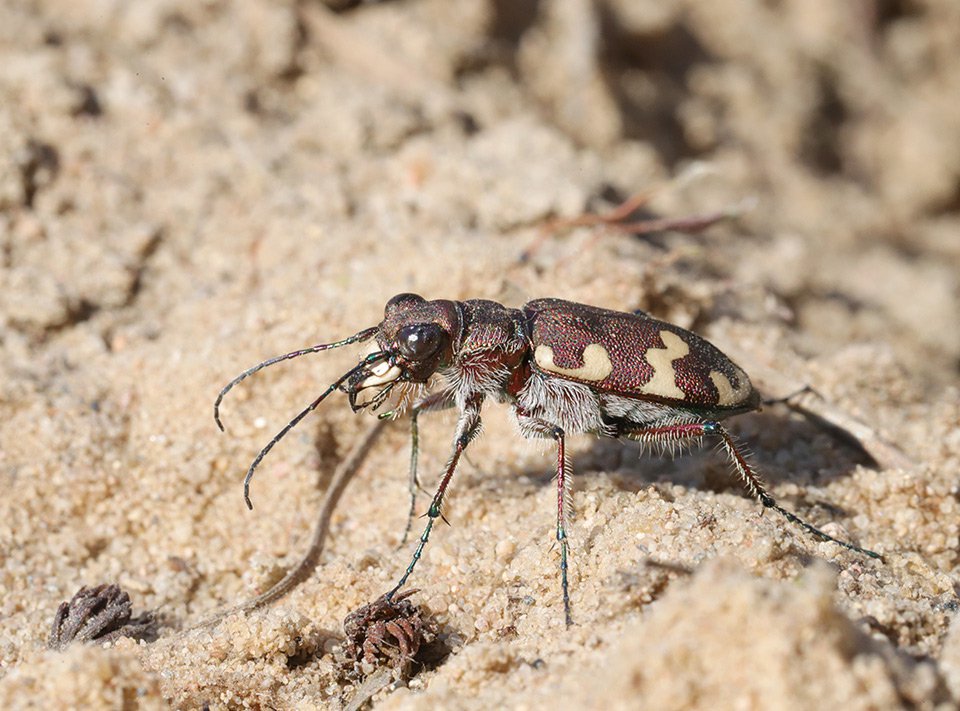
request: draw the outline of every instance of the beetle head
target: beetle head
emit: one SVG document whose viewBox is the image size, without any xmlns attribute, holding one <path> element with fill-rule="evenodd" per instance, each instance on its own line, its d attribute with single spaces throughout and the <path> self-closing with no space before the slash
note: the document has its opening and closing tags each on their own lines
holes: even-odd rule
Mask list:
<svg viewBox="0 0 960 711">
<path fill-rule="evenodd" d="M 453 362 L 455 340 L 461 329 L 460 310 L 455 302 L 446 300 L 428 301 L 416 294 L 404 293 L 390 298 L 385 307 L 384 319 L 379 326 L 376 337 L 380 358 L 370 356 L 372 361 L 351 376 L 343 389 L 349 394 L 351 406 L 355 411 L 371 405 L 375 410 L 386 398 L 393 387 L 398 383 L 424 384 L 439 370 Z M 359 402 L 357 397 L 363 390 L 377 390 L 369 399 Z"/>
</svg>

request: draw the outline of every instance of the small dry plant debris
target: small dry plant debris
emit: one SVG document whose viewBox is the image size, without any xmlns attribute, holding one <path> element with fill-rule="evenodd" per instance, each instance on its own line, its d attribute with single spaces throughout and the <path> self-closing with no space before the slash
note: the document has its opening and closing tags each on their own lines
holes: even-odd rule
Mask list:
<svg viewBox="0 0 960 711">
<path fill-rule="evenodd" d="M 413 589 L 392 596 L 388 593 L 350 613 L 344 620 L 343 626 L 346 638 L 338 654 L 338 663 L 345 679 L 352 683 L 361 682 L 344 705 L 345 711 L 357 711 L 366 706 L 375 695 L 386 689 L 403 685 L 424 667 L 433 667 L 449 654 L 450 650 L 445 643 L 439 639 L 435 625 L 429 617 L 425 617 L 419 608 L 407 599 L 419 590 Z"/>
<path fill-rule="evenodd" d="M 115 584 L 105 584 L 92 587 L 82 586 L 70 601 L 61 603 L 55 616 L 48 642 L 48 649 L 63 649 L 75 641 L 101 643 L 114 641 L 121 637 L 152 641 L 157 637 L 157 622 L 155 614 L 148 612 L 132 618 L 132 606 L 128 593 Z"/>
<path fill-rule="evenodd" d="M 409 678 L 412 664 L 425 639 L 425 634 L 432 634 L 428 624 L 424 622 L 419 608 L 407 599 L 419 590 L 413 589 L 389 598 L 384 595 L 350 613 L 344 620 L 343 626 L 346 639 L 343 648 L 344 663 L 350 666 L 361 675 L 375 667 L 389 666 L 400 671 L 402 677 Z"/>
<path fill-rule="evenodd" d="M 577 227 L 595 227 L 640 236 L 669 231 L 691 234 L 697 234 L 718 223 L 737 218 L 754 207 L 755 199 L 749 198 L 716 211 L 675 217 L 660 217 L 645 211 L 646 205 L 660 193 L 696 178 L 703 171 L 699 167 L 670 181 L 630 196 L 609 212 L 601 213 L 585 212 L 573 218 L 560 218 L 547 221 L 541 226 L 540 233 L 521 254 L 519 260 L 522 264 L 529 262 L 549 238 Z M 603 233 L 597 232 L 585 248 L 590 249 Z"/>
</svg>

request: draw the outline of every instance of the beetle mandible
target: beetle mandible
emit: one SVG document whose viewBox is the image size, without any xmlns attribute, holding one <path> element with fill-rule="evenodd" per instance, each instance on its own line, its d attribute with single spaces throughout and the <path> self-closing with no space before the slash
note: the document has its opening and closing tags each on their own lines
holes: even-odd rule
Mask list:
<svg viewBox="0 0 960 711">
<path fill-rule="evenodd" d="M 624 313 L 553 298 L 537 299 L 516 310 L 488 300 L 427 300 L 416 294 L 402 293 L 386 302 L 383 322 L 339 341 L 305 348 L 264 361 L 239 375 L 222 389 L 213 408 L 217 425 L 223 430 L 218 410 L 225 394 L 246 377 L 280 361 L 374 339 L 375 349 L 332 383 L 261 450 L 249 468 L 244 483 L 244 498 L 250 509 L 249 486 L 256 467 L 275 444 L 335 390 L 346 393 L 352 410 L 377 409 L 393 394 L 399 395 L 397 407 L 380 417 L 395 417 L 409 405 L 412 437 L 410 484 L 412 514 L 417 483 L 417 417 L 424 412 L 455 407 L 459 413 L 451 452 L 426 516 L 427 520 L 408 567 L 388 596 L 390 600 L 407 582 L 421 556 L 437 519 L 442 517 L 444 497 L 464 450 L 481 431 L 481 407 L 488 397 L 511 406 L 520 432 L 527 438 L 550 438 L 556 442 L 557 521 L 556 537 L 559 544 L 561 588 L 566 623 L 571 625 L 566 522 L 566 496 L 571 472 L 564 445 L 567 434 L 588 433 L 661 445 L 684 444 L 710 437 L 717 438 L 750 496 L 817 538 L 878 560 L 880 554 L 833 537 L 777 504 L 720 420 L 760 408 L 760 397 L 745 372 L 708 341 L 691 332 L 642 312 Z M 437 374 L 443 385 L 432 393 L 428 386 Z"/>
</svg>

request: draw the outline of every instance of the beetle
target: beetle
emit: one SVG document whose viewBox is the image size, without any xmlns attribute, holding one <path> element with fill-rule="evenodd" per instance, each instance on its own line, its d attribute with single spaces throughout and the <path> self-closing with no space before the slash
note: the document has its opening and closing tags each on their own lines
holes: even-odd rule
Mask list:
<svg viewBox="0 0 960 711">
<path fill-rule="evenodd" d="M 515 310 L 490 300 L 428 300 L 416 294 L 402 293 L 387 301 L 382 322 L 342 340 L 294 351 L 265 361 L 242 373 L 221 390 L 214 407 L 215 420 L 222 431 L 219 409 L 225 394 L 244 378 L 275 363 L 308 354 L 373 340 L 373 350 L 334 382 L 292 420 L 257 454 L 244 479 L 244 498 L 250 509 L 249 484 L 259 463 L 278 441 L 334 391 L 344 392 L 354 412 L 377 409 L 395 395 L 397 406 L 380 416 L 393 418 L 410 408 L 412 441 L 410 475 L 411 515 L 415 507 L 418 416 L 424 412 L 456 407 L 458 417 L 451 452 L 426 515 L 427 521 L 406 570 L 386 598 L 390 599 L 405 585 L 421 557 L 436 520 L 442 516 L 445 495 L 463 452 L 481 432 L 481 409 L 487 397 L 510 406 L 520 433 L 527 438 L 548 438 L 556 442 L 556 536 L 560 550 L 560 576 L 565 622 L 571 624 L 568 578 L 567 496 L 571 471 L 564 443 L 569 434 L 588 433 L 664 446 L 689 444 L 710 436 L 719 441 L 749 495 L 816 538 L 877 560 L 881 554 L 833 537 L 779 505 L 721 422 L 728 417 L 759 409 L 762 400 L 745 372 L 710 342 L 687 330 L 639 311 L 624 313 L 554 298 L 536 299 Z M 439 379 L 440 388 L 430 388 Z"/>
</svg>

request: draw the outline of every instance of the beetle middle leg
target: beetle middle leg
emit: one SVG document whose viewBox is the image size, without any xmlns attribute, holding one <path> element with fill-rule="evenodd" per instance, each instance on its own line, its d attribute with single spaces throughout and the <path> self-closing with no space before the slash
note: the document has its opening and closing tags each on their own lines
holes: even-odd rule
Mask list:
<svg viewBox="0 0 960 711">
<path fill-rule="evenodd" d="M 428 519 L 407 569 L 394 588 L 386 594 L 389 601 L 405 584 L 412 573 L 424 550 L 436 519 L 441 517 L 444 496 L 463 452 L 469 444 L 480 432 L 482 424 L 480 414 L 484 395 L 474 395 L 464 403 L 458 423 L 452 451 L 443 476 L 426 515 Z"/>
<path fill-rule="evenodd" d="M 551 434 L 557 443 L 557 519 L 556 538 L 560 545 L 561 561 L 561 582 L 565 619 L 565 623 L 568 628 L 572 625 L 572 619 L 570 611 L 570 605 L 568 581 L 568 544 L 565 526 L 566 516 L 565 510 L 567 501 L 567 483 L 570 471 L 565 454 L 565 440 L 564 431 L 558 427 L 554 427 Z"/>
<path fill-rule="evenodd" d="M 557 510 L 556 539 L 560 547 L 560 559 L 561 587 L 565 618 L 565 622 L 568 627 L 573 624 L 570 608 L 568 577 L 568 567 L 569 547 L 566 529 L 568 503 L 568 483 L 572 472 L 565 453 L 565 431 L 560 427 L 518 408 L 516 413 L 521 431 L 528 437 L 552 438 L 557 444 L 556 474 L 557 490 Z"/>
<path fill-rule="evenodd" d="M 762 480 L 740 451 L 729 433 L 717 421 L 703 421 L 701 422 L 685 422 L 644 427 L 624 428 L 619 431 L 620 436 L 645 443 L 670 443 L 701 439 L 704 435 L 718 437 L 749 495 L 765 507 L 776 511 L 792 523 L 800 527 L 821 541 L 831 542 L 851 551 L 882 560 L 882 556 L 875 552 L 835 538 L 810 524 L 778 504 L 773 496 L 769 494 Z"/>
</svg>

